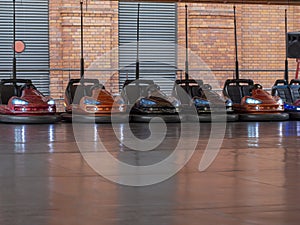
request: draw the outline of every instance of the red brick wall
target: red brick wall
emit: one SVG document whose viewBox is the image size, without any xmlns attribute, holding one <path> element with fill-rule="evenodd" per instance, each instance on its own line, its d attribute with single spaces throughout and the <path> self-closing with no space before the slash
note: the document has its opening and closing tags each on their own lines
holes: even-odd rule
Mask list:
<svg viewBox="0 0 300 225">
<path fill-rule="evenodd" d="M 237 5 L 237 25 L 240 78 L 251 78 L 269 89 L 276 79 L 283 78 L 283 71 L 250 71 L 254 70 L 283 70 L 285 57 L 284 14 L 284 10 L 288 7 L 289 31 L 300 31 L 300 24 L 298 19 L 300 15 L 300 8 L 296 6 L 252 5 Z M 222 88 L 225 79 L 233 77 L 235 64 L 234 39 L 233 4 L 203 4 L 189 3 L 189 47 L 193 54 L 190 55 L 190 69 L 214 70 L 213 75 L 206 71 L 196 72 L 191 70 L 190 74 L 195 78 L 202 78 L 207 82 L 212 83 L 214 88 Z M 79 77 L 79 71 L 71 71 L 80 69 L 80 8 L 79 1 L 56 0 L 49 2 L 50 6 L 50 66 L 52 70 L 50 76 L 51 88 L 51 95 L 58 100 L 64 98 L 64 91 L 70 77 L 75 78 Z M 91 66 L 96 69 L 112 69 L 114 71 L 86 72 L 86 76 L 98 77 L 102 82 L 111 79 L 115 84 L 118 80 L 117 69 L 118 53 L 116 49 L 118 45 L 118 1 L 88 1 L 88 9 L 84 8 L 84 50 L 85 66 L 86 70 Z M 178 67 L 184 70 L 185 52 L 185 10 L 184 3 L 178 3 L 178 43 L 180 47 L 178 62 Z M 290 69 L 295 69 L 295 59 L 289 59 Z M 117 92 L 117 85 L 113 87 L 106 83 L 110 91 Z M 294 77 L 294 72 L 290 72 L 290 77 Z M 58 110 L 63 111 L 62 103 Z"/>
<path fill-rule="evenodd" d="M 297 18 L 299 18 L 300 8 L 296 6 L 252 5 L 243 4 L 245 5 L 236 5 L 238 46 L 240 74 L 240 78 L 250 78 L 267 88 L 271 87 L 276 79 L 282 79 L 284 71 L 267 71 L 270 70 L 284 70 L 285 52 L 285 27 L 284 12 L 287 7 L 288 11 L 288 31 L 298 31 L 300 25 Z M 207 69 L 218 70 L 212 72 L 216 79 L 212 78 L 211 73 L 203 72 L 191 72 L 192 76 L 196 78 L 202 78 L 207 82 L 213 83 L 215 88 L 221 88 L 225 79 L 232 78 L 234 74 L 235 64 L 234 29 L 233 5 L 228 4 L 200 4 L 188 3 L 189 17 L 189 46 L 190 50 L 202 59 L 207 65 L 206 67 L 195 62 L 191 62 L 190 69 Z M 185 4 L 181 2 L 178 6 L 178 16 L 179 44 L 185 46 L 185 41 L 184 36 Z M 295 68 L 295 59 L 289 59 L 290 70 Z M 294 77 L 294 72 L 290 72 L 290 77 Z M 228 71 L 218 71 L 220 70 L 230 70 Z M 264 70 L 262 71 L 252 71 L 254 70 Z"/>
<path fill-rule="evenodd" d="M 52 96 L 57 99 L 64 99 L 64 91 L 67 85 L 69 78 L 79 78 L 80 74 L 79 70 L 80 66 L 80 6 L 79 1 L 71 1 L 64 0 L 60 1 L 50 1 L 50 68 L 52 69 L 50 79 L 51 86 L 50 88 Z M 117 53 L 116 49 L 118 45 L 118 2 L 114 1 L 88 1 L 88 5 L 84 4 L 83 8 L 84 14 L 84 55 L 85 61 L 86 77 L 95 77 L 99 79 L 104 83 L 112 76 L 113 72 L 109 71 L 91 72 L 90 68 L 103 70 L 108 69 L 117 68 Z M 62 102 L 60 100 L 59 110 L 63 112 Z M 106 84 L 108 89 L 110 89 L 110 85 Z M 117 75 L 112 78 L 117 80 Z"/>
</svg>

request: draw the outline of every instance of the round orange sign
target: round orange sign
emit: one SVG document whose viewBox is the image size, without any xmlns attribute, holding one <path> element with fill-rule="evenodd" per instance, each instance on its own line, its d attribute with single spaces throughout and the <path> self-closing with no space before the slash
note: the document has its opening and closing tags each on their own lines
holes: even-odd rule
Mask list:
<svg viewBox="0 0 300 225">
<path fill-rule="evenodd" d="M 19 40 L 15 41 L 14 49 L 16 53 L 22 53 L 25 49 L 25 44 L 22 40 Z"/>
</svg>

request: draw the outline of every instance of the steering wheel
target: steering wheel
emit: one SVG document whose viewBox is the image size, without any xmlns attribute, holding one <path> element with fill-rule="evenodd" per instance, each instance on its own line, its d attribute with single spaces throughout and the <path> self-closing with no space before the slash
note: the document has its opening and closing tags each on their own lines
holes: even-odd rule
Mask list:
<svg viewBox="0 0 300 225">
<path fill-rule="evenodd" d="M 150 93 L 160 90 L 160 88 L 157 84 L 153 84 L 151 85 L 146 89 L 147 93 Z"/>
<path fill-rule="evenodd" d="M 96 84 L 92 86 L 91 85 L 90 89 L 91 93 L 94 89 L 105 89 L 104 85 L 100 84 Z"/>
<path fill-rule="evenodd" d="M 252 89 L 254 90 L 259 89 L 263 89 L 262 85 L 259 84 L 255 84 Z"/>
<path fill-rule="evenodd" d="M 210 90 L 212 90 L 212 86 L 209 84 L 204 84 L 203 87 L 203 89 Z"/>
<path fill-rule="evenodd" d="M 25 84 L 21 86 L 20 91 L 21 89 L 21 93 L 24 89 L 36 89 L 36 87 L 31 83 L 25 83 Z"/>
</svg>

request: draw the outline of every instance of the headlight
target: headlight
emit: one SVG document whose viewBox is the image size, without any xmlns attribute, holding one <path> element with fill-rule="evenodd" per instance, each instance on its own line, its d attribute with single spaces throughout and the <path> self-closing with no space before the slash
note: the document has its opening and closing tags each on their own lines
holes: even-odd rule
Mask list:
<svg viewBox="0 0 300 225">
<path fill-rule="evenodd" d="M 24 100 L 18 99 L 13 99 L 12 102 L 13 105 L 28 105 L 28 102 Z"/>
<path fill-rule="evenodd" d="M 140 104 L 145 107 L 147 107 L 152 106 L 156 104 L 156 102 L 143 98 L 140 100 Z"/>
<path fill-rule="evenodd" d="M 172 105 L 175 107 L 180 107 L 181 103 L 179 100 L 174 98 L 173 100 L 172 98 Z"/>
<path fill-rule="evenodd" d="M 194 100 L 194 104 L 197 106 L 209 105 L 209 101 L 202 99 L 195 98 Z"/>
<path fill-rule="evenodd" d="M 262 102 L 262 101 L 255 99 L 251 98 L 247 98 L 246 101 L 247 104 L 261 104 Z"/>
<path fill-rule="evenodd" d="M 84 99 L 84 104 L 89 105 L 99 105 L 102 103 L 94 99 L 85 98 L 87 99 Z"/>
<path fill-rule="evenodd" d="M 233 104 L 231 99 L 227 99 L 225 102 L 225 105 L 228 107 L 232 107 Z"/>
<path fill-rule="evenodd" d="M 54 105 L 55 103 L 56 102 L 52 99 L 47 102 L 49 106 L 50 105 Z"/>
<path fill-rule="evenodd" d="M 114 101 L 116 103 L 114 104 L 121 105 L 125 104 L 125 102 L 123 98 L 119 96 L 117 96 Z"/>
<path fill-rule="evenodd" d="M 281 105 L 285 104 L 284 103 L 282 99 L 281 98 L 277 100 L 277 103 Z"/>
</svg>

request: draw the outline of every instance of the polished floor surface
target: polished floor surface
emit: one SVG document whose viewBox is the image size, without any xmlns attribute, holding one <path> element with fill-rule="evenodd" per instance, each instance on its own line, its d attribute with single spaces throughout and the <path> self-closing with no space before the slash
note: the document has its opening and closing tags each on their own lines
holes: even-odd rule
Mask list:
<svg viewBox="0 0 300 225">
<path fill-rule="evenodd" d="M 94 171 L 83 158 L 74 135 L 72 124 L 38 125 L 22 125 L 0 124 L 0 225 L 153 225 L 258 225 L 300 225 L 300 122 L 289 121 L 287 122 L 244 122 L 228 123 L 220 151 L 208 169 L 202 172 L 197 169 L 211 133 L 211 124 L 201 124 L 197 148 L 189 162 L 173 177 L 157 184 L 141 187 L 135 187 L 120 185 L 106 179 Z M 92 132 L 97 132 L 112 155 L 129 163 L 148 165 L 166 157 L 178 142 L 181 132 L 180 124 L 169 124 L 164 142 L 152 151 L 136 152 L 127 148 L 115 138 L 113 129 L 110 124 L 91 125 Z M 141 139 L 150 136 L 147 124 L 133 124 L 131 128 Z M 116 129 L 122 132 L 122 123 Z M 85 133 L 83 124 L 81 133 Z"/>
</svg>

